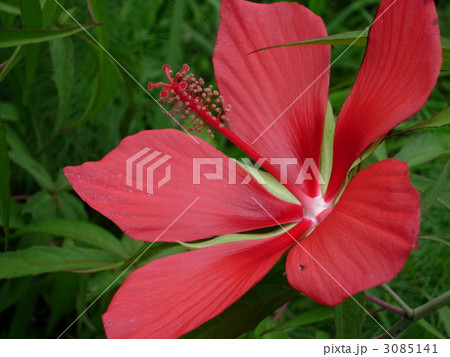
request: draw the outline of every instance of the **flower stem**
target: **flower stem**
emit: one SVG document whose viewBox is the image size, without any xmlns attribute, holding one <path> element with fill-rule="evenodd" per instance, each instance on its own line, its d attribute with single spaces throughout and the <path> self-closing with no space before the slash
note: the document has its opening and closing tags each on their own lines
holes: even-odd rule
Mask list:
<svg viewBox="0 0 450 357">
<path fill-rule="evenodd" d="M 410 318 L 412 318 L 413 314 L 413 309 L 406 304 L 387 284 L 382 284 L 381 287 L 398 303 L 401 307 L 405 313 L 405 317 Z"/>
<path fill-rule="evenodd" d="M 367 300 L 371 301 L 385 309 L 389 310 L 402 316 L 406 316 L 406 312 L 403 309 L 396 306 L 390 304 L 366 292 L 365 291 L 365 296 L 367 299 Z"/>
<path fill-rule="evenodd" d="M 406 317 L 403 318 L 386 332 L 377 337 L 377 339 L 382 339 L 389 338 L 393 335 L 395 337 L 399 335 L 407 329 L 417 321 L 425 317 L 433 312 L 450 303 L 450 290 L 443 294 L 412 310 L 412 314 L 410 318 Z"/>
</svg>

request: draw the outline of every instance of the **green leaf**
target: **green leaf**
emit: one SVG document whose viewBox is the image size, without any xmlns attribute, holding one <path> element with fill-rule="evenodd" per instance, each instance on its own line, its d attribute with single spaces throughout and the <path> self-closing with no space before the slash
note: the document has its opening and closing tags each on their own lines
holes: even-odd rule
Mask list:
<svg viewBox="0 0 450 357">
<path fill-rule="evenodd" d="M 75 271 L 73 270 L 92 271 L 107 270 L 120 264 L 116 255 L 96 249 L 92 249 L 75 247 L 57 247 L 35 246 L 30 248 L 13 252 L 0 253 L 0 279 L 20 277 L 21 276 L 34 275 L 51 272 L 60 271 Z"/>
<path fill-rule="evenodd" d="M 363 30 L 358 30 L 335 34 L 326 37 L 316 38 L 300 41 L 286 43 L 267 47 L 254 50 L 249 53 L 253 53 L 274 48 L 294 46 L 305 45 L 329 45 L 366 46 L 367 42 L 368 29 Z M 441 69 L 444 70 L 450 70 L 450 40 L 441 36 L 441 40 L 443 63 Z"/>
<path fill-rule="evenodd" d="M 438 310 L 438 315 L 440 320 L 443 324 L 444 325 L 447 336 L 450 337 L 450 308 L 447 306 L 445 306 Z"/>
<path fill-rule="evenodd" d="M 42 27 L 43 29 L 47 29 L 56 22 L 62 10 L 62 9 L 55 0 L 47 0 L 44 5 L 42 12 Z M 65 5 L 65 0 L 61 0 L 57 1 L 63 6 Z"/>
<path fill-rule="evenodd" d="M 202 325 L 193 331 L 183 336 L 185 338 L 234 338 L 239 336 L 250 330 L 254 330 L 260 322 L 278 308 L 299 295 L 297 291 L 290 286 L 281 272 L 273 272 L 268 274 L 265 278 L 248 292 L 239 300 L 219 315 Z"/>
<path fill-rule="evenodd" d="M 127 257 L 123 252 L 122 246 L 120 242 L 116 237 L 106 230 L 96 225 L 91 223 L 65 219 L 51 219 L 32 223 L 15 232 L 13 237 L 31 234 L 50 234 L 54 236 L 61 237 L 70 238 L 113 253 L 121 257 Z"/>
<path fill-rule="evenodd" d="M 6 3 L 0 2 L 0 11 L 14 15 L 20 15 L 21 13 L 21 11 L 19 7 Z"/>
<path fill-rule="evenodd" d="M 184 17 L 185 9 L 185 1 L 174 1 L 174 8 L 172 12 L 172 18 L 170 30 L 170 35 L 168 43 L 166 62 L 170 64 L 173 68 L 177 68 L 181 67 L 182 56 L 181 49 L 183 48 L 182 43 L 183 35 L 182 26 L 184 22 Z"/>
<path fill-rule="evenodd" d="M 320 164 L 320 172 L 325 182 L 325 184 L 321 186 L 322 193 L 325 194 L 331 174 L 333 161 L 333 149 L 335 126 L 335 120 L 332 107 L 330 102 L 328 102 L 326 115 L 325 119 L 324 130 L 321 149 Z"/>
<path fill-rule="evenodd" d="M 53 286 L 49 296 L 52 303 L 50 314 L 47 319 L 46 334 L 50 335 L 59 320 L 66 314 L 70 314 L 73 307 L 73 302 L 76 301 L 76 296 L 78 285 L 78 277 L 73 274 L 64 273 L 55 274 L 53 281 Z"/>
<path fill-rule="evenodd" d="M 98 0 L 91 3 L 92 7 L 92 11 L 95 17 L 102 25 L 95 29 L 97 40 L 103 48 L 99 47 L 98 44 L 88 39 L 87 42 L 92 48 L 97 61 L 96 75 L 92 85 L 91 94 L 85 109 L 81 116 L 73 123 L 61 129 L 65 130 L 69 130 L 80 126 L 87 122 L 101 111 L 111 100 L 118 87 L 118 69 L 115 62 L 107 54 L 102 48 L 109 49 L 108 43 L 109 39 L 108 26 L 109 22 L 107 9 L 104 0 Z"/>
<path fill-rule="evenodd" d="M 433 128 L 438 128 L 443 126 L 450 125 L 450 106 L 447 106 L 446 108 L 437 114 L 430 118 L 419 123 L 418 123 L 411 127 L 398 133 L 394 133 L 392 136 L 403 134 L 409 132 L 420 129 Z"/>
<path fill-rule="evenodd" d="M 419 239 L 428 240 L 434 241 L 445 245 L 449 247 L 450 247 L 450 239 L 437 236 L 420 236 Z"/>
<path fill-rule="evenodd" d="M 30 287 L 32 277 L 24 277 L 26 278 L 21 278 L 3 281 L 0 290 L 0 313 L 2 312 L 19 301 Z"/>
<path fill-rule="evenodd" d="M 6 61 L 6 64 L 0 72 L 0 82 L 4 79 L 13 68 L 21 61 L 25 54 L 25 50 L 22 46 L 18 46 L 14 51 L 10 58 Z"/>
<path fill-rule="evenodd" d="M 424 319 L 422 319 L 416 322 L 422 328 L 427 331 L 436 338 L 443 339 L 447 338 L 438 330 Z"/>
<path fill-rule="evenodd" d="M 97 60 L 97 72 L 92 87 L 91 95 L 83 114 L 73 123 L 68 126 L 62 128 L 62 130 L 71 130 L 84 124 L 101 111 L 111 100 L 118 86 L 118 77 L 116 65 L 107 55 L 105 58 L 103 49 L 98 48 L 96 44 L 89 42 L 93 47 Z"/>
<path fill-rule="evenodd" d="M 26 52 L 26 63 L 25 80 L 22 93 L 22 102 L 24 105 L 28 105 L 31 87 L 38 64 L 39 58 L 40 44 L 31 44 L 26 46 L 25 50 Z M 22 20 L 24 29 L 42 29 L 42 14 L 39 0 L 21 0 L 21 4 Z"/>
<path fill-rule="evenodd" d="M 416 136 L 412 139 L 406 143 L 403 147 L 394 157 L 399 160 L 407 162 L 410 167 L 416 166 L 432 160 L 444 154 L 449 153 L 443 147 L 439 141 L 436 136 L 431 133 L 427 133 Z"/>
<path fill-rule="evenodd" d="M 14 150 L 9 153 L 10 158 L 18 165 L 27 171 L 38 183 L 43 189 L 50 191 L 56 186 L 49 174 L 46 170 L 38 161 L 34 159 L 30 156 L 22 152 L 14 151 Z"/>
<path fill-rule="evenodd" d="M 442 65 L 441 70 L 450 70 L 450 39 L 449 39 L 442 37 L 441 36 L 442 54 L 443 61 Z"/>
<path fill-rule="evenodd" d="M 77 197 L 72 194 L 68 192 L 62 191 L 58 191 L 55 197 L 59 210 L 64 218 L 75 220 L 85 221 L 89 220 L 86 212 L 84 203 Z"/>
<path fill-rule="evenodd" d="M 364 306 L 366 301 L 365 297 L 363 293 L 360 293 L 353 296 L 354 299 L 350 298 L 347 299 L 342 303 L 335 307 L 335 334 L 337 339 L 355 339 L 361 337 L 362 325 L 366 314 L 364 310 L 361 306 Z"/>
<path fill-rule="evenodd" d="M 418 191 L 422 193 L 429 189 L 433 183 L 433 181 L 432 180 L 416 174 L 415 174 L 410 173 L 410 178 L 414 186 Z M 437 202 L 438 202 L 448 209 L 450 210 L 450 192 L 446 191 L 442 191 L 440 197 L 437 198 Z"/>
<path fill-rule="evenodd" d="M 269 330 L 282 330 L 290 328 L 294 328 L 314 323 L 322 321 L 334 317 L 334 310 L 332 307 L 324 306 L 318 306 L 306 312 L 301 314 L 286 322 L 279 324 L 275 327 Z"/>
<path fill-rule="evenodd" d="M 7 242 L 9 233 L 10 211 L 11 194 L 10 189 L 11 169 L 8 154 L 8 150 L 6 138 L 6 130 L 2 119 L 0 119 L 0 186 L 0 217 L 1 215 L 5 236 L 5 247 L 7 246 Z"/>
<path fill-rule="evenodd" d="M 18 110 L 15 104 L 11 102 L 0 102 L 0 119 L 2 119 L 6 121 L 17 122 L 19 117 Z"/>
<path fill-rule="evenodd" d="M 267 238 L 274 237 L 284 233 L 293 227 L 296 223 L 286 225 L 282 228 L 278 227 L 272 231 L 263 233 L 246 233 L 230 234 L 224 235 L 208 240 L 197 243 L 181 242 L 177 242 L 181 245 L 190 250 L 198 249 L 220 244 L 241 241 L 262 239 Z"/>
<path fill-rule="evenodd" d="M 72 96 L 72 91 L 74 80 L 73 55 L 73 45 L 70 38 L 65 38 L 63 39 L 58 39 L 50 42 L 49 47 L 53 66 L 53 73 L 54 71 L 53 79 L 56 85 L 58 96 L 58 111 L 54 122 L 53 127 L 46 145 L 47 146 L 51 143 L 59 132 L 70 105 L 70 100 Z"/>
<path fill-rule="evenodd" d="M 421 217 L 424 218 L 436 200 L 448 183 L 448 178 L 450 171 L 450 158 L 445 165 L 442 171 L 438 177 L 421 196 Z"/>
<path fill-rule="evenodd" d="M 0 48 L 12 47 L 17 46 L 43 42 L 73 35 L 84 30 L 79 27 L 73 27 L 75 28 L 70 28 L 58 30 L 10 30 L 12 29 L 4 30 L 0 30 Z M 91 24 L 87 25 L 82 25 L 86 28 L 90 28 L 98 25 L 96 24 Z"/>
<path fill-rule="evenodd" d="M 22 213 L 31 215 L 31 221 L 37 221 L 51 219 L 56 217 L 58 208 L 56 203 L 55 196 L 51 192 L 45 191 L 39 191 L 29 198 L 25 204 L 23 208 Z"/>
<path fill-rule="evenodd" d="M 353 46 L 365 46 L 367 42 L 367 30 L 357 30 L 331 35 L 326 37 L 316 38 L 300 41 L 292 42 L 266 47 L 252 51 L 251 53 L 259 52 L 260 51 L 282 47 L 298 46 L 303 45 L 348 45 L 353 44 Z"/>
</svg>

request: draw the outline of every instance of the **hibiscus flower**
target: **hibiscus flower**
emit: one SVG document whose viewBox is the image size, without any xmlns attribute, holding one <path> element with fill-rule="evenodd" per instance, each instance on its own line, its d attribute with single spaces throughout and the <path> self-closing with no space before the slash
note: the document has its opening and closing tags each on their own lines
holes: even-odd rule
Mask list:
<svg viewBox="0 0 450 357">
<path fill-rule="evenodd" d="M 407 164 L 393 159 L 384 160 L 362 170 L 350 178 L 349 171 L 354 163 L 370 145 L 423 106 L 437 80 L 441 62 L 441 52 L 436 11 L 432 0 L 382 0 L 370 30 L 365 56 L 353 88 L 338 117 L 334 136 L 332 169 L 325 193 L 317 179 L 297 180 L 306 175 L 301 166 L 308 160 L 319 166 L 327 105 L 331 46 L 298 46 L 278 48 L 248 54 L 253 50 L 284 43 L 328 36 L 322 20 L 302 5 L 294 3 L 256 4 L 241 0 L 223 0 L 221 4 L 221 20 L 213 59 L 216 77 L 221 96 L 187 73 L 187 65 L 175 76 L 168 66 L 164 67 L 169 83 L 150 84 L 150 88 L 162 87 L 161 99 L 174 105 L 174 112 L 184 111 L 180 120 L 193 122 L 193 130 L 213 130 L 225 136 L 256 161 L 266 158 L 296 158 L 298 162 L 283 169 L 269 160 L 263 160 L 262 167 L 285 186 L 277 189 L 260 184 L 254 176 L 249 180 L 247 171 L 203 140 L 174 129 L 144 131 L 124 139 L 119 146 L 101 160 L 65 169 L 66 176 L 84 201 L 113 221 L 130 237 L 146 241 L 185 242 L 225 235 L 207 247 L 155 260 L 131 273 L 116 294 L 103 318 L 107 336 L 113 338 L 175 338 L 187 333 L 218 314 L 236 301 L 262 278 L 287 251 L 286 276 L 293 287 L 317 302 L 328 305 L 336 305 L 353 294 L 389 281 L 401 270 L 412 249 L 416 248 L 419 228 L 419 196 L 409 180 Z M 151 195 L 126 184 L 126 161 L 146 148 L 169 156 L 172 178 Z M 193 162 L 199 158 L 214 158 L 223 164 L 222 178 L 215 170 L 199 176 L 200 184 L 193 181 Z M 274 233 L 258 236 L 241 233 L 268 227 L 279 228 Z M 287 200 L 275 193 L 285 187 L 293 197 Z"/>
</svg>

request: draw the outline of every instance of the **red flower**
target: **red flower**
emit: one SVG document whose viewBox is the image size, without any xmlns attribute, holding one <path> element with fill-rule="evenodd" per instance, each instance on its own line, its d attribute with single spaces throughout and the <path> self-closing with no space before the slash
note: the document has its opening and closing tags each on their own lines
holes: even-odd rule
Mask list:
<svg viewBox="0 0 450 357">
<path fill-rule="evenodd" d="M 286 186 L 301 204 L 287 202 L 271 194 L 253 178 L 247 185 L 241 184 L 248 172 L 236 166 L 236 185 L 229 182 L 228 175 L 234 168 L 223 154 L 198 137 L 197 142 L 177 129 L 145 131 L 124 139 L 118 147 L 99 161 L 65 169 L 66 175 L 79 195 L 91 206 L 112 220 L 132 238 L 149 241 L 184 242 L 290 223 L 295 223 L 289 231 L 264 239 L 243 240 L 220 244 L 156 260 L 130 274 L 115 296 L 103 318 L 107 336 L 115 338 L 178 337 L 217 315 L 237 300 L 264 276 L 287 250 L 286 274 L 291 286 L 318 302 L 329 305 L 336 305 L 352 294 L 388 281 L 397 274 L 416 245 L 419 226 L 419 195 L 409 182 L 407 164 L 392 159 L 382 161 L 358 172 L 345 187 L 348 170 L 369 145 L 422 107 L 436 82 L 441 64 L 441 52 L 435 7 L 432 0 L 383 0 L 370 31 L 366 53 L 355 84 L 338 117 L 334 140 L 333 168 L 328 188 L 323 198 L 316 179 L 295 185 L 303 161 L 310 159 L 319 164 L 329 81 L 330 46 L 299 46 L 279 48 L 248 55 L 252 50 L 283 43 L 327 36 L 323 21 L 300 4 L 286 3 L 264 5 L 238 0 L 222 0 L 221 21 L 214 56 L 215 73 L 224 104 L 232 103 L 232 113 L 225 112 L 218 99 L 218 114 L 214 119 L 202 98 L 197 99 L 185 68 L 172 79 L 168 67 L 169 84 L 163 85 L 162 98 L 175 103 L 181 101 L 186 110 L 197 115 L 196 128 L 208 124 L 226 136 L 253 158 L 299 158 L 298 165 L 289 165 Z M 172 178 L 152 196 L 125 185 L 125 161 L 146 147 L 171 156 Z M 201 185 L 194 184 L 192 178 L 193 158 L 218 158 L 223 160 L 223 180 L 201 178 Z M 267 161 L 262 166 L 279 180 L 283 175 L 276 166 Z M 229 129 L 223 125 L 229 119 Z"/>
</svg>

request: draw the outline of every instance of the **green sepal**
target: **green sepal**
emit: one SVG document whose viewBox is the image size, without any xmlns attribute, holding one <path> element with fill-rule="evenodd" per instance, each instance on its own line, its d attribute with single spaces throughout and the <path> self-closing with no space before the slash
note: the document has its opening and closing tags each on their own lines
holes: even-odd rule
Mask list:
<svg viewBox="0 0 450 357">
<path fill-rule="evenodd" d="M 190 250 L 200 249 L 220 244 L 242 241 L 262 239 L 274 237 L 278 235 L 282 234 L 289 230 L 297 224 L 295 223 L 291 223 L 275 229 L 273 231 L 261 233 L 242 233 L 230 234 L 219 236 L 215 238 L 197 243 L 177 242 L 182 246 Z"/>
</svg>

